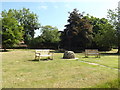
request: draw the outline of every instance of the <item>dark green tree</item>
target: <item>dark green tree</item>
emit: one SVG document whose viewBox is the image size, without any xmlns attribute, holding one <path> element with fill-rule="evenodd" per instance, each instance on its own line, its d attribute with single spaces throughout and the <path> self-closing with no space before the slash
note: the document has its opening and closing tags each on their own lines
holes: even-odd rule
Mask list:
<svg viewBox="0 0 120 90">
<path fill-rule="evenodd" d="M 62 34 L 62 38 L 61 36 L 62 41 L 61 42 L 63 47 L 69 50 L 81 49 L 79 48 L 83 49 L 87 48 L 91 43 L 92 39 L 92 25 L 90 23 L 88 19 L 83 17 L 83 14 L 77 12 L 79 11 L 76 9 L 74 9 L 73 12 L 69 12 L 70 15 L 68 20 L 68 24 L 64 26 L 67 28 L 65 28 L 63 33 Z"/>
<path fill-rule="evenodd" d="M 23 31 L 23 27 L 20 25 L 19 25 L 18 21 L 14 18 L 14 14 L 11 9 L 10 11 L 9 9 L 8 13 L 5 13 L 7 14 L 3 17 L 2 17 L 1 21 L 2 19 L 2 31 L 0 33 L 2 36 L 2 46 L 4 49 L 5 50 L 7 49 L 5 48 L 11 47 L 19 43 L 23 38 L 22 39 L 23 33 L 22 29 Z"/>
<path fill-rule="evenodd" d="M 116 39 L 117 42 L 113 42 L 117 44 L 118 48 L 118 53 L 120 53 L 120 8 L 117 8 L 113 10 L 109 9 L 108 12 L 108 18 L 109 22 L 113 25 L 116 30 L 116 34 L 115 34 L 117 38 Z"/>
<path fill-rule="evenodd" d="M 28 44 L 29 48 L 36 48 L 34 49 L 39 48 L 43 48 L 44 46 L 44 39 L 40 36 L 34 38 L 29 41 L 29 46 Z"/>
<path fill-rule="evenodd" d="M 107 19 L 103 18 L 99 19 L 101 18 L 97 18 L 89 15 L 84 17 L 88 18 L 91 22 L 91 23 L 93 26 L 93 37 L 92 48 L 97 48 L 101 50 L 110 50 L 113 48 L 111 47 L 115 45 L 114 42 L 116 41 L 115 36 L 115 30 L 113 26 L 113 25 L 110 24 Z"/>
<path fill-rule="evenodd" d="M 108 24 L 101 24 L 100 27 L 99 32 L 94 35 L 94 39 L 93 39 L 96 44 L 100 50 L 111 50 L 114 45 L 115 45 L 114 42 L 116 41 L 115 36 L 115 31 L 112 25 Z"/>
</svg>

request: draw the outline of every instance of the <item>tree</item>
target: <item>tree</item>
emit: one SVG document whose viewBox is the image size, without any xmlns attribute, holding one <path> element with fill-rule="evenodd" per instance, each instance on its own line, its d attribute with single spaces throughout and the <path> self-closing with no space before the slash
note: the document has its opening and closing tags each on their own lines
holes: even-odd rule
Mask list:
<svg viewBox="0 0 120 90">
<path fill-rule="evenodd" d="M 40 28 L 40 24 L 38 23 L 38 19 L 37 15 L 32 12 L 29 11 L 31 10 L 24 8 L 23 9 L 18 11 L 18 15 L 16 11 L 16 17 L 21 24 L 24 28 L 25 33 L 24 36 L 24 40 L 26 44 L 28 44 L 30 39 L 33 38 L 34 38 L 35 30 L 36 30 Z"/>
<path fill-rule="evenodd" d="M 101 18 L 97 18 L 89 15 L 84 17 L 88 18 L 91 22 L 91 23 L 93 26 L 93 39 L 92 48 L 97 48 L 101 50 L 111 50 L 112 46 L 113 46 L 115 41 L 116 41 L 115 36 L 115 28 L 114 30 L 113 25 L 110 24 L 107 19 L 103 18 L 99 19 Z"/>
<path fill-rule="evenodd" d="M 40 28 L 40 24 L 38 23 L 38 19 L 37 15 L 32 12 L 29 11 L 31 10 L 24 8 L 20 10 L 11 9 L 7 12 L 8 11 L 2 11 L 2 15 L 4 18 L 7 14 L 8 16 L 9 11 L 11 11 L 14 15 L 13 16 L 23 28 L 25 33 L 24 34 L 23 39 L 24 37 L 24 41 L 27 45 L 28 44 L 30 39 L 34 38 L 35 30 L 39 29 Z"/>
<path fill-rule="evenodd" d="M 62 42 L 60 42 L 64 44 L 62 46 L 67 49 L 70 50 L 74 49 L 73 50 L 80 48 L 84 49 L 88 47 L 88 44 L 89 46 L 92 40 L 92 26 L 89 21 L 88 19 L 83 17 L 83 14 L 77 12 L 79 11 L 76 9 L 74 9 L 73 12 L 70 13 L 69 11 L 69 15 L 70 14 L 68 21 L 68 24 L 64 26 L 67 28 L 65 28 L 63 34 L 62 32 L 62 36 L 61 39 L 62 37 Z"/>
<path fill-rule="evenodd" d="M 59 33 L 57 28 L 55 27 L 49 26 L 51 25 L 45 25 L 47 26 L 43 26 L 41 29 L 42 33 L 41 36 L 44 40 L 44 45 L 47 47 L 57 48 L 60 40 L 59 36 L 60 38 L 60 33 Z"/>
<path fill-rule="evenodd" d="M 58 33 L 58 29 L 55 27 L 49 26 L 51 25 L 45 25 L 47 26 L 43 26 L 41 29 L 42 32 L 41 37 L 44 38 L 45 42 L 56 43 L 58 43 L 60 40 L 59 36 L 61 35 Z"/>
<path fill-rule="evenodd" d="M 44 39 L 40 36 L 36 37 L 32 39 L 29 41 L 29 46 L 28 44 L 29 48 L 36 48 L 34 49 L 39 48 L 43 48 L 44 46 L 43 41 L 44 43 Z"/>
<path fill-rule="evenodd" d="M 60 40 L 59 36 L 60 38 L 60 33 L 59 33 L 57 28 L 55 27 L 49 26 L 51 25 L 45 25 L 47 26 L 42 26 L 41 29 L 41 35 L 33 39 L 32 39 L 30 47 L 31 46 L 35 46 L 41 48 L 57 48 Z"/>
<path fill-rule="evenodd" d="M 5 50 L 7 49 L 5 48 L 11 47 L 17 44 L 22 40 L 23 33 L 22 29 L 23 31 L 23 27 L 20 25 L 19 24 L 17 20 L 13 17 L 14 15 L 12 11 L 13 10 L 9 10 L 7 14 L 6 12 L 6 14 L 2 19 L 2 33 L 1 31 L 2 39 L 2 46 L 4 49 Z"/>
<path fill-rule="evenodd" d="M 115 31 L 112 25 L 108 24 L 101 24 L 100 27 L 101 28 L 97 31 L 100 31 L 96 34 L 95 35 L 94 39 L 93 39 L 96 44 L 100 50 L 111 50 L 112 48 L 113 45 L 114 47 L 115 35 Z"/>
<path fill-rule="evenodd" d="M 114 42 L 117 44 L 118 48 L 118 53 L 120 53 L 120 9 L 118 8 L 117 8 L 113 10 L 109 9 L 108 12 L 108 16 L 109 22 L 113 25 L 116 30 L 116 34 L 115 34 L 117 38 L 117 41 L 116 39 L 117 42 Z"/>
</svg>

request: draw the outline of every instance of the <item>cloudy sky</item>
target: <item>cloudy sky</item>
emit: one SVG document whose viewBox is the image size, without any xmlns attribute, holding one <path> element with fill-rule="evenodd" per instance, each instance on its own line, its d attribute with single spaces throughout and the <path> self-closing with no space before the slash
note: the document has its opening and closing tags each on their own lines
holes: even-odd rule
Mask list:
<svg viewBox="0 0 120 90">
<path fill-rule="evenodd" d="M 107 10 L 109 9 L 113 9 L 117 8 L 119 0 L 25 0 L 27 1 L 23 0 L 2 0 L 2 2 L 0 2 L 0 12 L 4 10 L 15 9 L 22 9 L 23 7 L 25 8 L 29 8 L 31 12 L 33 12 L 37 14 L 39 18 L 39 22 L 40 22 L 42 26 L 49 25 L 56 27 L 55 26 L 60 30 L 62 30 L 64 29 L 64 25 L 68 24 L 67 23 L 67 20 L 69 15 L 68 12 L 72 12 L 74 8 L 77 8 L 81 14 L 81 12 L 85 12 L 85 14 L 89 14 L 96 17 L 102 18 L 106 18 L 107 16 Z M 36 30 L 36 35 L 37 37 L 40 33 L 39 29 L 37 32 Z"/>
</svg>

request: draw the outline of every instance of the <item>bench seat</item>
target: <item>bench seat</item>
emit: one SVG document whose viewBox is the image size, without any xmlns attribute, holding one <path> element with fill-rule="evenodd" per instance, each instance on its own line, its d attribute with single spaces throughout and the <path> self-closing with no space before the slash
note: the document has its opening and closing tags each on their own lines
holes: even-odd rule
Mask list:
<svg viewBox="0 0 120 90">
<path fill-rule="evenodd" d="M 41 57 L 48 57 L 49 59 L 53 59 L 53 52 L 50 51 L 52 50 L 46 49 L 39 49 L 41 50 L 36 50 L 35 53 L 35 61 L 38 56 L 40 62 Z"/>
<path fill-rule="evenodd" d="M 50 55 L 42 55 L 36 54 L 36 56 L 52 56 Z"/>
<path fill-rule="evenodd" d="M 85 57 L 88 57 L 88 55 L 95 55 L 96 57 L 100 57 L 100 55 L 98 49 L 85 49 Z"/>
</svg>

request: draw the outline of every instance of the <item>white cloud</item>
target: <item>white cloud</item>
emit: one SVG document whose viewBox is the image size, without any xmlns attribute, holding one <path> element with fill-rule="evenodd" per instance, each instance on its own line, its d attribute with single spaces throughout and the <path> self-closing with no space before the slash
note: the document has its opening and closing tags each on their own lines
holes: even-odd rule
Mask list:
<svg viewBox="0 0 120 90">
<path fill-rule="evenodd" d="M 39 6 L 39 9 L 47 9 L 49 7 L 45 5 L 41 5 L 43 6 Z"/>
<path fill-rule="evenodd" d="M 65 4 L 65 8 L 70 8 L 72 7 L 68 4 Z"/>
</svg>

